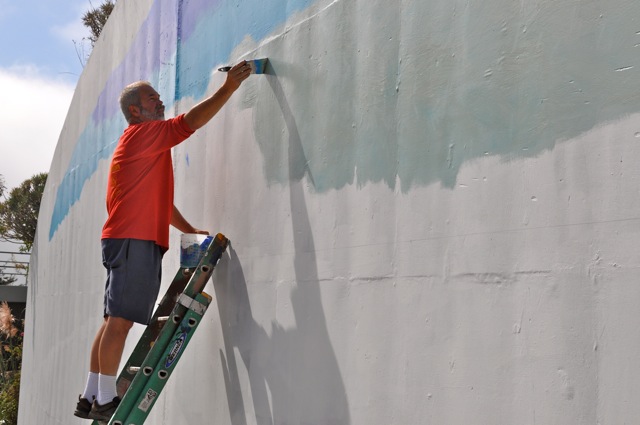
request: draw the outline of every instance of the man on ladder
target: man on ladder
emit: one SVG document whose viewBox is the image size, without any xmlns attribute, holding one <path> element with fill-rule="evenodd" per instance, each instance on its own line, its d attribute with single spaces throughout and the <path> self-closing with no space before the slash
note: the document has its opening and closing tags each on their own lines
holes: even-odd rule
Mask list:
<svg viewBox="0 0 640 425">
<path fill-rule="evenodd" d="M 161 260 L 168 247 L 170 224 L 184 233 L 209 233 L 195 228 L 184 218 L 173 204 L 173 174 L 171 148 L 182 142 L 211 119 L 223 106 L 251 73 L 250 65 L 243 61 L 230 69 L 225 82 L 218 91 L 178 117 L 165 120 L 163 104 L 158 94 L 148 82 L 136 82 L 126 87 L 120 97 L 120 106 L 129 125 L 120 138 L 110 166 L 107 190 L 107 205 L 108 217 L 102 232 L 103 263 L 108 273 L 104 299 L 104 320 L 93 342 L 90 358 L 90 369 L 85 389 L 79 399 L 74 415 L 82 418 L 105 421 L 110 419 L 120 402 L 116 389 L 116 377 L 127 335 L 134 322 L 147 324 L 150 320 L 160 287 Z"/>
</svg>

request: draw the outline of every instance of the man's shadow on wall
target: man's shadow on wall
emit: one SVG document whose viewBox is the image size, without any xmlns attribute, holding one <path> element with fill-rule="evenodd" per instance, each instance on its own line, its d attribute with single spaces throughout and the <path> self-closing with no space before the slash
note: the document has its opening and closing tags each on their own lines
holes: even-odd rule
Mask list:
<svg viewBox="0 0 640 425">
<path fill-rule="evenodd" d="M 284 118 L 289 136 L 288 152 L 290 200 L 295 252 L 294 263 L 296 286 L 291 293 L 291 302 L 297 327 L 286 329 L 273 320 L 270 333 L 254 320 L 241 262 L 233 248 L 229 246 L 229 259 L 220 263 L 218 273 L 221 278 L 214 287 L 222 326 L 225 350 L 220 352 L 232 425 L 247 425 L 245 402 L 234 349 L 238 351 L 247 371 L 257 424 L 264 425 L 296 424 L 341 425 L 350 423 L 348 403 L 344 384 L 328 333 L 321 298 L 314 241 L 301 181 L 305 174 L 312 181 L 295 121 L 280 83 L 272 67 L 267 79 L 276 97 Z"/>
</svg>

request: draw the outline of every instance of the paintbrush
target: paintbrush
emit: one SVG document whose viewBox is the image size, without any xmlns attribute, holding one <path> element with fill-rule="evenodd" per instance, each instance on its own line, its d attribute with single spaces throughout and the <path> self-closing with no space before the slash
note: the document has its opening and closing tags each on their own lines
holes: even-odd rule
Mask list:
<svg viewBox="0 0 640 425">
<path fill-rule="evenodd" d="M 261 59 L 246 60 L 249 65 L 250 65 L 252 74 L 265 74 L 265 69 L 269 58 L 263 58 Z M 227 72 L 233 67 L 229 66 L 218 68 L 219 71 L 223 72 Z"/>
</svg>

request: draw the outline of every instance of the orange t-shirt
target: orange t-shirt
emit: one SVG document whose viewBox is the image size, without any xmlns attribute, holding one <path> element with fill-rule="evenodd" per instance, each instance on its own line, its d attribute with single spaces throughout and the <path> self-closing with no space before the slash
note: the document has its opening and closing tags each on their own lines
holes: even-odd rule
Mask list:
<svg viewBox="0 0 640 425">
<path fill-rule="evenodd" d="M 129 125 L 120 138 L 110 166 L 106 200 L 108 218 L 103 228 L 102 238 L 128 238 L 153 241 L 161 247 L 168 248 L 169 242 L 169 226 L 172 218 L 174 186 L 171 148 L 180 143 L 195 132 L 187 126 L 183 114 L 175 118 L 162 121 L 152 121 Z"/>
</svg>

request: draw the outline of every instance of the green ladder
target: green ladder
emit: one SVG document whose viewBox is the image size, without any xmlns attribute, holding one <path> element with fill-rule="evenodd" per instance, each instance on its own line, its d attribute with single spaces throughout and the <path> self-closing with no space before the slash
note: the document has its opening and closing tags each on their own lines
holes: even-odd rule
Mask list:
<svg viewBox="0 0 640 425">
<path fill-rule="evenodd" d="M 202 291 L 211 276 L 216 265 L 229 244 L 229 240 L 219 232 L 210 243 L 196 268 L 180 268 L 157 308 L 150 322 L 123 368 L 117 379 L 117 389 L 121 402 L 107 425 L 142 425 L 147 417 L 198 326 L 211 301 L 211 297 Z M 102 425 L 108 422 L 93 421 L 93 425 Z"/>
</svg>

